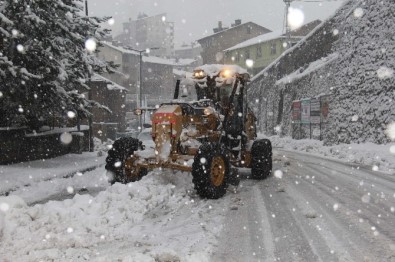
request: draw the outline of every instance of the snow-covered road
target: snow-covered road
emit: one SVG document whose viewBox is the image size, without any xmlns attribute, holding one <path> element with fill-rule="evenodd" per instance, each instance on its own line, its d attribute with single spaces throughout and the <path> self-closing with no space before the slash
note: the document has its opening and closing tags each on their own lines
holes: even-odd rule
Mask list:
<svg viewBox="0 0 395 262">
<path fill-rule="evenodd" d="M 262 182 L 245 180 L 239 194 L 234 199 L 235 208 L 228 208 L 224 228 L 218 241 L 219 246 L 212 257 L 212 261 L 395 261 L 395 177 L 353 165 L 295 152 L 276 151 L 274 170 L 278 170 L 275 175 Z"/>
<path fill-rule="evenodd" d="M 277 149 L 274 156 L 274 175 L 263 181 L 243 179 L 236 193 L 231 190 L 220 200 L 202 200 L 194 192 L 190 173 L 155 170 L 138 182 L 125 185 L 117 184 L 110 186 L 105 179 L 103 166 L 69 177 L 58 177 L 50 180 L 32 183 L 28 186 L 18 188 L 7 197 L 0 197 L 0 258 L 4 261 L 315 261 L 395 261 L 395 179 L 393 175 L 373 171 L 369 168 L 311 155 Z M 249 174 L 248 170 L 242 170 L 243 175 Z"/>
</svg>

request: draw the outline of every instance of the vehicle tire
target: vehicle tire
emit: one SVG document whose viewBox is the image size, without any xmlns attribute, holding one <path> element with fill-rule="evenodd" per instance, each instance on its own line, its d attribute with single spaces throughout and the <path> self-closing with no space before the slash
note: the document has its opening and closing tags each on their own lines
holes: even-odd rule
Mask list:
<svg viewBox="0 0 395 262">
<path fill-rule="evenodd" d="M 271 175 L 272 171 L 272 148 L 270 140 L 266 139 L 261 139 L 259 140 L 255 140 L 251 148 L 252 161 L 251 166 L 251 178 L 256 179 L 264 179 Z"/>
<path fill-rule="evenodd" d="M 127 175 L 125 169 L 127 160 L 129 164 L 133 162 L 133 160 L 131 157 L 138 148 L 139 147 L 139 143 L 138 139 L 133 138 L 129 137 L 122 137 L 114 142 L 112 148 L 108 151 L 108 155 L 106 159 L 106 164 L 105 169 L 111 173 L 111 177 L 109 179 L 110 183 L 113 184 L 116 182 L 125 183 L 132 182 L 140 180 L 143 176 L 147 174 L 147 170 L 144 168 L 142 168 L 133 173 L 135 175 Z"/>
<path fill-rule="evenodd" d="M 192 170 L 193 181 L 195 189 L 200 197 L 211 199 L 218 199 L 224 195 L 228 186 L 228 180 L 230 173 L 230 164 L 226 153 L 226 149 L 215 143 L 205 143 L 200 147 L 198 152 L 194 159 Z"/>
</svg>

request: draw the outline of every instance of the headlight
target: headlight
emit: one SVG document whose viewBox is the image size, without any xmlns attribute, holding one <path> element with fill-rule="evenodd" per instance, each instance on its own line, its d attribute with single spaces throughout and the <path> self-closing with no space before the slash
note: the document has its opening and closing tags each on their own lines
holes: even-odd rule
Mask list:
<svg viewBox="0 0 395 262">
<path fill-rule="evenodd" d="M 214 113 L 214 110 L 210 107 L 208 107 L 204 109 L 204 113 L 207 117 L 208 116 Z"/>
<path fill-rule="evenodd" d="M 206 76 L 204 71 L 202 70 L 195 70 L 193 76 L 196 78 L 200 78 L 198 79 L 203 78 Z"/>
<path fill-rule="evenodd" d="M 222 71 L 221 72 L 220 76 L 223 78 L 228 78 L 232 77 L 232 73 L 231 70 L 227 69 L 226 69 Z"/>
</svg>

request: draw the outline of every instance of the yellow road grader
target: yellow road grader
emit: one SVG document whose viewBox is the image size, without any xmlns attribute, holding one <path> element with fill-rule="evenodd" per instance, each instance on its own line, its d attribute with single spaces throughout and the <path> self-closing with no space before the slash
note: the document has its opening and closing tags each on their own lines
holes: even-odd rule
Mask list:
<svg viewBox="0 0 395 262">
<path fill-rule="evenodd" d="M 251 179 L 264 179 L 272 173 L 272 149 L 270 141 L 266 139 L 256 139 L 256 118 L 247 103 L 247 84 L 249 80 L 249 74 L 243 69 L 234 65 L 205 65 L 194 69 L 193 76 L 197 97 L 196 101 L 186 102 L 178 99 L 179 87 L 179 81 L 176 87 L 173 101 L 161 104 L 152 115 L 152 137 L 155 147 L 145 147 L 142 142 L 134 138 L 121 138 L 115 141 L 106 158 L 106 169 L 111 175 L 111 181 L 125 183 L 138 181 L 147 174 L 148 170 L 159 168 L 165 168 L 191 172 L 195 189 L 198 195 L 203 198 L 216 199 L 224 195 L 229 184 L 238 185 L 239 181 L 238 167 L 244 167 L 251 168 Z"/>
</svg>

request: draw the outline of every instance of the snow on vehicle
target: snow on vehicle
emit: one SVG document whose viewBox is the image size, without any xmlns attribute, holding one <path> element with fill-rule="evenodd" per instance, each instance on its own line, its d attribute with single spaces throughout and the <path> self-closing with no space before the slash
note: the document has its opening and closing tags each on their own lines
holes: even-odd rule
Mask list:
<svg viewBox="0 0 395 262">
<path fill-rule="evenodd" d="M 155 148 L 146 148 L 140 140 L 132 138 L 122 138 L 114 142 L 113 147 L 109 152 L 106 161 L 106 169 L 113 174 L 113 182 L 127 183 L 139 180 L 151 169 L 158 168 L 166 168 L 190 172 L 192 173 L 194 186 L 198 194 L 203 198 L 216 199 L 222 197 L 226 192 L 229 183 L 236 186 L 239 182 L 237 167 L 244 167 L 251 168 L 251 177 L 255 179 L 264 179 L 272 173 L 272 149 L 270 141 L 266 139 L 256 139 L 256 118 L 247 104 L 246 85 L 249 80 L 249 74 L 243 69 L 234 65 L 205 65 L 195 69 L 193 75 L 197 96 L 197 101 L 187 102 L 178 100 L 179 82 L 176 88 L 173 102 L 163 103 L 155 112 L 152 117 L 152 139 L 155 144 Z"/>
</svg>

